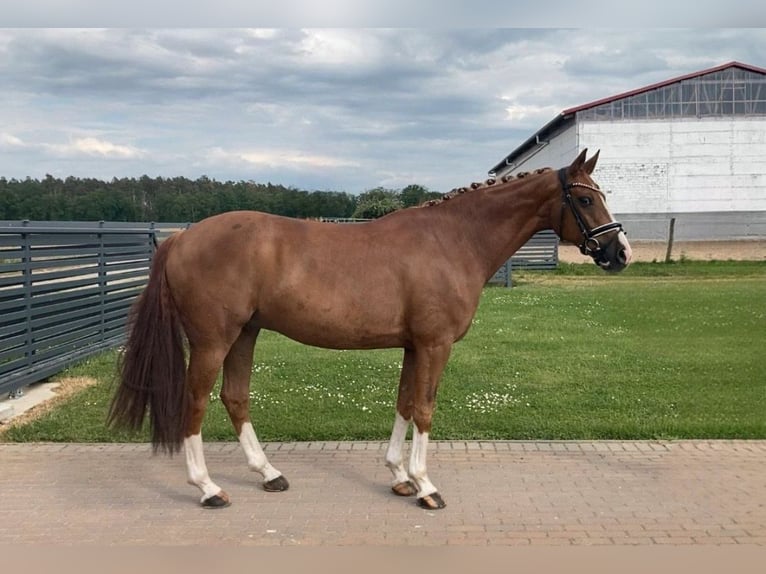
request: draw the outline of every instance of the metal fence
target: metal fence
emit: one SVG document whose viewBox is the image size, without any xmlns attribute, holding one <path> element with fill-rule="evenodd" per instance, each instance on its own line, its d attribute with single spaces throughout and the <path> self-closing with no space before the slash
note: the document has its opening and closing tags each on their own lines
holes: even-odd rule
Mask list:
<svg viewBox="0 0 766 574">
<path fill-rule="evenodd" d="M 79 221 L 0 220 L 0 230 L 12 230 L 34 228 L 48 228 L 52 234 L 60 230 L 65 231 L 69 229 L 76 228 L 91 230 L 101 229 L 153 231 L 160 241 L 175 232 L 189 227 L 192 223 L 184 222 L 165 222 L 161 223 L 149 222 Z"/>
<path fill-rule="evenodd" d="M 559 238 L 553 230 L 544 230 L 537 233 L 508 260 L 501 266 L 489 282 L 494 283 L 500 283 L 508 287 L 512 287 L 512 269 L 527 269 L 546 270 L 555 269 L 558 265 L 558 256 Z"/>
<path fill-rule="evenodd" d="M 163 232 L 152 224 L 115 224 L 72 222 L 0 222 L 0 393 L 6 393 L 54 374 L 74 362 L 119 344 L 123 339 L 128 309 L 145 284 L 157 236 Z"/>
</svg>

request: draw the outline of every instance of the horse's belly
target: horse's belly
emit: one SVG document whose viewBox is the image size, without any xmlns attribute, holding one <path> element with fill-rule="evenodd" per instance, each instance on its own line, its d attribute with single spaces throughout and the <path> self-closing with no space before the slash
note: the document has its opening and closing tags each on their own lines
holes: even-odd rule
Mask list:
<svg viewBox="0 0 766 574">
<path fill-rule="evenodd" d="M 283 299 L 267 308 L 261 307 L 258 311 L 258 323 L 263 328 L 279 332 L 292 339 L 308 345 L 336 349 L 362 349 L 400 347 L 406 344 L 405 331 L 401 314 L 395 310 L 376 307 L 374 302 L 370 301 L 366 306 L 349 304 L 335 305 L 328 301 L 317 305 L 307 301 Z"/>
<path fill-rule="evenodd" d="M 400 330 L 392 327 L 385 327 L 378 325 L 376 329 L 368 325 L 362 326 L 336 320 L 321 320 L 321 318 L 308 316 L 296 319 L 285 317 L 258 321 L 262 328 L 275 331 L 304 344 L 331 349 L 366 349 L 400 347 L 405 346 L 405 339 Z"/>
</svg>

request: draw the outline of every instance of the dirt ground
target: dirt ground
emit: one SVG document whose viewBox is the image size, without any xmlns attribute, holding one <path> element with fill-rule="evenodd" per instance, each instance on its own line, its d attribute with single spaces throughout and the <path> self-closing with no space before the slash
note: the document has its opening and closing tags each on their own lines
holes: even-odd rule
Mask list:
<svg viewBox="0 0 766 574">
<path fill-rule="evenodd" d="M 766 240 L 743 240 L 739 241 L 674 242 L 671 256 L 673 260 L 687 259 L 694 260 L 737 260 L 766 261 Z M 631 242 L 634 261 L 665 261 L 667 249 L 667 243 L 663 241 L 646 241 L 642 242 Z M 572 245 L 559 245 L 559 261 L 577 263 L 590 261 L 589 257 L 581 255 L 578 248 Z"/>
</svg>

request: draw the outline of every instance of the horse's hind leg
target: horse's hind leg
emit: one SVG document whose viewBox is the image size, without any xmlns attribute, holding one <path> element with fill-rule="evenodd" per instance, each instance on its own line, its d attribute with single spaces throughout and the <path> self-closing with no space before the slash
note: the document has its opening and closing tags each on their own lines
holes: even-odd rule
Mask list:
<svg viewBox="0 0 766 574">
<path fill-rule="evenodd" d="M 263 486 L 266 491 L 274 492 L 287 490 L 289 483 L 280 472 L 270 464 L 259 442 L 250 419 L 249 408 L 249 387 L 254 348 L 259 330 L 246 326 L 231 348 L 224 361 L 223 382 L 221 398 L 228 412 L 237 435 L 244 450 L 249 467 L 263 476 Z"/>
<path fill-rule="evenodd" d="M 184 447 L 189 483 L 199 488 L 202 492 L 201 505 L 207 508 L 221 508 L 229 505 L 229 497 L 220 487 L 211 480 L 205 462 L 201 432 L 202 422 L 212 388 L 221 365 L 225 350 L 202 348 L 192 346 L 187 373 L 187 383 L 191 396 L 191 406 L 185 432 Z"/>
</svg>

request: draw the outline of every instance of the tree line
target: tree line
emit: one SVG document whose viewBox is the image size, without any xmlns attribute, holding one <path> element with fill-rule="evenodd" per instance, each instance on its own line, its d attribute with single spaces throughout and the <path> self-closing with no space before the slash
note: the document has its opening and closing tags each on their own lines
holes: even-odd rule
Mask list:
<svg viewBox="0 0 766 574">
<path fill-rule="evenodd" d="M 62 179 L 48 175 L 42 180 L 27 178 L 23 180 L 0 178 L 0 220 L 33 220 L 194 222 L 219 213 L 236 210 L 254 210 L 298 218 L 375 218 L 394 210 L 419 204 L 442 195 L 419 185 L 411 185 L 399 190 L 378 187 L 357 195 L 334 191 L 308 191 L 269 183 L 263 184 L 250 181 L 217 181 L 204 176 L 194 180 L 183 177 L 165 178 L 161 177 L 115 178 L 108 182 L 96 179 L 73 177 Z"/>
</svg>

